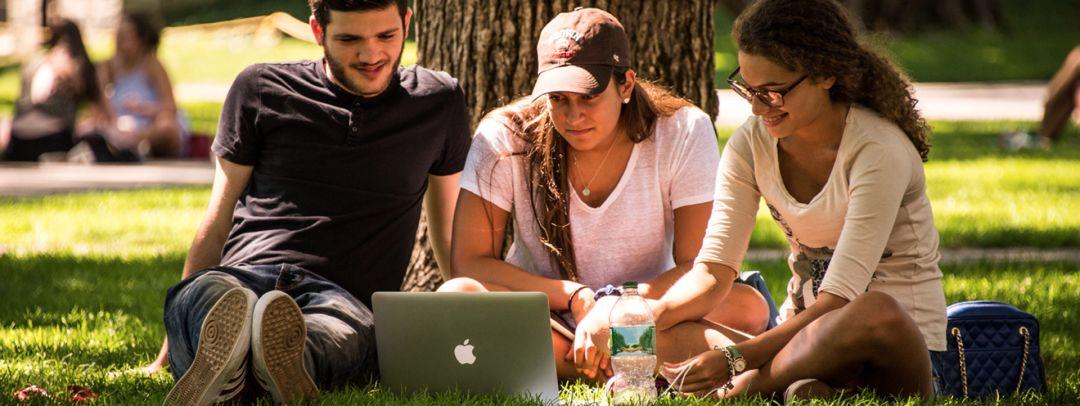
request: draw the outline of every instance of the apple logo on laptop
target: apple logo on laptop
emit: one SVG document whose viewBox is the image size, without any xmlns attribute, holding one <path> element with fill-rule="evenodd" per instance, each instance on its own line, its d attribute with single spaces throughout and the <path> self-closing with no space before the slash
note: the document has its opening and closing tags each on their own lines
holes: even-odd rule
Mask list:
<svg viewBox="0 0 1080 406">
<path fill-rule="evenodd" d="M 454 350 L 454 354 L 457 361 L 462 365 L 467 364 L 473 364 L 476 360 L 474 353 L 473 355 L 474 346 L 469 344 L 470 339 L 466 339 L 462 345 L 457 345 Z"/>
</svg>

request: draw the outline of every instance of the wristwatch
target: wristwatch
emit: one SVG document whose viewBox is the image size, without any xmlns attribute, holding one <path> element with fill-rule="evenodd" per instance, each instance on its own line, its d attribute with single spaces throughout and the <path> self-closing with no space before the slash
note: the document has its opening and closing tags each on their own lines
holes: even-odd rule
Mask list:
<svg viewBox="0 0 1080 406">
<path fill-rule="evenodd" d="M 741 353 L 735 345 L 730 345 L 725 348 L 727 352 L 731 354 L 731 360 L 733 368 L 736 374 L 740 374 L 746 370 L 746 363 L 745 359 L 741 354 Z"/>
</svg>

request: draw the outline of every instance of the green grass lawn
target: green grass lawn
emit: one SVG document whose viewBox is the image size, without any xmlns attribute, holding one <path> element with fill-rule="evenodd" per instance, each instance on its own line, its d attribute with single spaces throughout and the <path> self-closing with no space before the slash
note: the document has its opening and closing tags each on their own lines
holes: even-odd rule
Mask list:
<svg viewBox="0 0 1080 406">
<path fill-rule="evenodd" d="M 110 374 L 147 363 L 155 354 L 163 332 L 161 311 L 164 292 L 178 278 L 185 253 L 209 198 L 206 186 L 117 192 L 102 192 L 0 200 L 0 327 L 0 404 L 14 390 L 33 383 L 56 393 L 73 384 L 88 386 L 100 392 L 104 404 L 160 403 L 173 380 L 166 374 L 150 377 Z M 996 133 L 1002 128 L 1027 127 L 1033 123 L 976 123 L 936 122 L 932 159 L 926 166 L 929 191 L 944 246 L 1003 247 L 1007 246 L 1080 247 L 1080 138 L 1074 128 L 1055 150 L 1006 155 L 996 147 Z M 950 302 L 977 299 L 1009 301 L 1041 318 L 1042 350 L 1052 390 L 1043 398 L 1012 400 L 1019 403 L 1061 404 L 1080 398 L 1080 342 L 1080 265 L 1067 263 L 976 263 L 944 266 L 946 296 Z M 466 398 L 462 394 L 397 398 L 375 387 L 336 391 L 321 398 L 324 404 L 355 403 L 474 404 L 515 403 L 522 399 L 495 397 Z M 748 263 L 745 267 L 763 270 L 776 299 L 781 301 L 788 272 L 783 262 Z M 756 247 L 778 247 L 785 243 L 771 219 L 762 211 L 752 244 Z M 563 389 L 563 399 L 594 400 L 598 391 L 585 385 L 570 385 Z M 881 400 L 865 395 L 846 404 L 864 404 Z M 697 402 L 679 398 L 665 403 L 692 404 Z"/>
<path fill-rule="evenodd" d="M 928 189 L 944 247 L 1080 247 L 1080 170 L 1080 136 L 1074 127 L 1065 134 L 1063 142 L 1050 151 L 1026 152 L 1014 155 L 1004 154 L 997 145 L 997 133 L 1003 128 L 1023 128 L 1034 123 L 1010 122 L 992 123 L 936 122 L 931 159 L 926 165 Z M 21 255 L 42 252 L 57 252 L 90 255 L 164 254 L 185 251 L 205 206 L 209 188 L 197 187 L 133 192 L 113 192 L 55 196 L 39 199 L 0 201 L 0 241 L 10 253 Z M 751 247 L 786 247 L 786 241 L 766 210 L 759 210 L 757 226 L 751 240 Z M 720 137 L 725 140 L 732 130 L 723 129 Z"/>
<path fill-rule="evenodd" d="M 872 34 L 868 40 L 873 46 L 889 55 L 916 82 L 969 82 L 1035 80 L 1047 81 L 1061 65 L 1069 51 L 1080 43 L 1080 24 L 1076 24 L 1076 16 L 1080 15 L 1080 1 L 1033 0 L 1029 1 L 1001 1 L 1009 30 L 1005 32 L 992 32 L 980 29 L 947 30 L 922 28 L 908 35 Z M 721 10 L 716 14 L 714 35 L 716 62 L 716 84 L 720 87 L 728 87 L 724 81 L 737 63 L 735 46 L 729 38 L 734 17 Z"/>
<path fill-rule="evenodd" d="M 1080 247 L 1080 186 L 1080 141 L 1075 126 L 1071 128 L 1060 144 L 1050 151 L 1026 152 L 1014 155 L 1004 154 L 997 144 L 997 136 L 1002 129 L 1030 128 L 1034 123 L 1010 122 L 933 122 L 933 145 L 930 160 L 925 166 L 928 191 L 934 211 L 936 224 L 944 247 Z M 787 247 L 784 235 L 771 219 L 767 209 L 760 209 L 751 243 L 751 247 Z M 726 138 L 732 130 L 721 129 L 721 137 Z"/>
<path fill-rule="evenodd" d="M 1009 28 L 1008 32 L 990 32 L 979 29 L 954 30 L 922 29 L 907 35 L 874 34 L 871 41 L 891 56 L 917 82 L 970 82 L 1016 80 L 1048 80 L 1080 37 L 1080 25 L 1075 24 L 1075 16 L 1080 14 L 1080 1 L 1035 0 L 1026 2 L 1014 1 L 1002 2 Z M 229 83 L 245 67 L 256 62 L 269 62 L 320 57 L 322 51 L 315 45 L 292 39 L 286 39 L 273 46 L 260 46 L 247 39 L 220 33 L 209 35 L 165 35 L 160 48 L 160 55 L 174 83 Z M 167 6 L 165 18 L 170 25 L 182 25 L 267 14 L 276 10 L 286 11 L 302 20 L 306 19 L 306 5 L 292 0 L 238 0 L 216 7 Z M 729 36 L 733 18 L 720 8 L 714 19 L 715 77 L 717 86 L 726 87 L 724 80 L 737 63 L 735 47 Z M 18 71 L 16 67 L 0 68 L 0 116 L 10 116 L 13 102 L 18 94 Z M 99 60 L 112 54 L 112 42 L 89 44 L 92 59 Z M 410 40 L 403 56 L 403 63 L 408 66 L 416 61 L 416 45 Z"/>
<path fill-rule="evenodd" d="M 183 258 L 179 253 L 160 255 L 142 254 L 134 250 L 119 250 L 125 254 L 112 256 L 57 254 L 9 255 L 0 257 L 4 278 L 0 293 L 0 393 L 7 394 L 31 383 L 55 392 L 74 384 L 90 387 L 101 393 L 103 404 L 161 403 L 173 380 L 167 373 L 152 377 L 110 374 L 145 364 L 156 352 L 163 332 L 161 311 L 164 292 L 177 279 Z M 1042 325 L 1042 352 L 1052 390 L 1042 402 L 1050 404 L 1080 396 L 1080 354 L 1076 342 L 1080 327 L 1080 275 L 1075 264 L 1051 263 L 983 263 L 944 267 L 946 295 L 950 302 L 975 299 L 1006 300 L 1040 317 Z M 322 397 L 324 404 L 408 402 L 422 404 L 464 404 L 462 395 L 397 398 L 376 387 L 339 390 Z M 785 278 L 789 275 L 783 262 L 748 263 L 751 268 L 763 270 L 776 299 L 781 301 Z M 563 390 L 564 399 L 596 397 L 596 388 L 572 384 Z M 511 403 L 516 399 L 485 397 L 474 399 L 478 404 L 499 401 Z"/>
</svg>

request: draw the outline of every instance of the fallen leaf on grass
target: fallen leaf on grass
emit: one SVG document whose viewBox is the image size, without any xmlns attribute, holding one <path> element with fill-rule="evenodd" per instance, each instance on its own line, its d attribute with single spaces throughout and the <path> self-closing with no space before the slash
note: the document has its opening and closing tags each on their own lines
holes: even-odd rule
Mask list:
<svg viewBox="0 0 1080 406">
<path fill-rule="evenodd" d="M 68 388 L 71 394 L 71 400 L 76 403 L 95 400 L 98 396 L 97 392 L 89 388 L 77 385 L 73 385 Z"/>
<path fill-rule="evenodd" d="M 30 385 L 13 393 L 13 397 L 16 401 L 23 402 L 27 401 L 34 397 L 43 396 L 47 398 L 51 398 L 51 395 L 45 390 L 35 385 Z"/>
</svg>

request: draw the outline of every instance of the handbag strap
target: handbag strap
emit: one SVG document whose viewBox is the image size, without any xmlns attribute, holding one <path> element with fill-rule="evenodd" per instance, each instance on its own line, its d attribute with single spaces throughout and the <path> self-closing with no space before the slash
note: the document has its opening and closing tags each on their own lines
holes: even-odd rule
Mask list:
<svg viewBox="0 0 1080 406">
<path fill-rule="evenodd" d="M 957 344 L 963 393 L 965 398 L 969 397 L 968 381 L 967 377 L 966 358 L 961 331 L 956 327 L 951 328 L 951 334 L 955 337 Z M 1024 339 L 1024 343 L 1023 356 L 1021 362 L 1021 367 L 1015 392 L 1018 394 L 1021 388 L 1028 358 L 1029 358 L 1030 342 L 1030 334 L 1029 329 L 1025 326 L 1019 327 L 1019 333 Z"/>
<path fill-rule="evenodd" d="M 1024 337 L 1024 346 L 1023 355 L 1020 372 L 1016 389 L 1016 393 L 1020 393 L 1021 386 L 1026 368 L 1027 363 L 1029 355 L 1030 333 L 1026 326 L 1021 326 L 1019 329 L 1020 334 Z"/>
<path fill-rule="evenodd" d="M 968 398 L 968 384 L 966 363 L 966 359 L 962 337 L 960 329 L 954 326 L 951 330 L 952 335 L 955 337 L 957 344 L 959 359 L 962 386 L 964 397 Z"/>
</svg>

